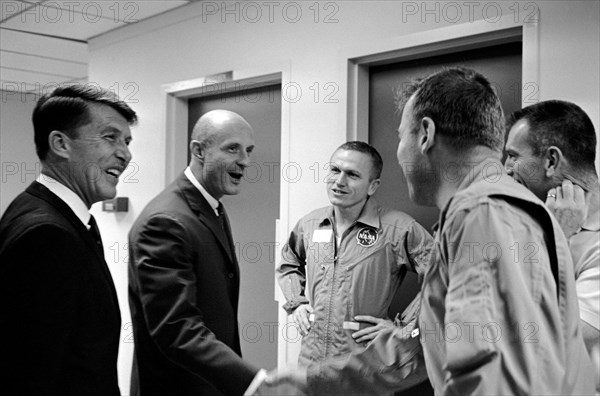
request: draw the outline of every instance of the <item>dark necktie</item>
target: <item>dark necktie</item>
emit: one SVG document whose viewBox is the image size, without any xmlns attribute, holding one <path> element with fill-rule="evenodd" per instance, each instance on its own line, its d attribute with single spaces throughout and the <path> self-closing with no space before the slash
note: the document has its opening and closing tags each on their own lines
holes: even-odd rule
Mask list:
<svg viewBox="0 0 600 396">
<path fill-rule="evenodd" d="M 220 201 L 217 210 L 218 214 L 218 218 L 220 225 L 224 232 L 227 238 L 228 243 L 231 244 L 231 233 L 229 225 L 224 208 L 221 202 Z"/>
<path fill-rule="evenodd" d="M 90 226 L 88 231 L 101 250 L 103 250 L 103 247 L 101 238 L 97 224 L 94 217 L 91 214 L 88 223 L 89 227 Z"/>
</svg>

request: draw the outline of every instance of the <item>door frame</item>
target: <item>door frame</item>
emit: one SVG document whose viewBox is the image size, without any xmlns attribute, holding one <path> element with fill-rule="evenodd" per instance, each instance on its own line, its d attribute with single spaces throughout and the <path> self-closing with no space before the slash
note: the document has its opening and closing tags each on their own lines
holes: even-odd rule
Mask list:
<svg viewBox="0 0 600 396">
<path fill-rule="evenodd" d="M 342 56 L 345 61 L 343 75 L 347 85 L 347 111 L 340 121 L 342 125 L 346 125 L 347 140 L 357 140 L 368 141 L 369 109 L 369 91 L 370 67 L 474 49 L 518 41 L 523 42 L 522 55 L 522 101 L 524 105 L 539 101 L 539 51 L 540 47 L 539 34 L 539 12 L 529 21 L 516 22 L 514 16 L 510 15 L 505 16 L 495 23 L 484 20 L 431 30 L 397 37 L 383 43 L 379 42 L 366 46 L 345 49 Z"/>
<path fill-rule="evenodd" d="M 280 84 L 282 93 L 289 87 L 293 87 L 290 61 L 275 64 L 260 66 L 254 69 L 229 71 L 214 75 L 179 81 L 162 85 L 166 107 L 165 162 L 165 185 L 173 181 L 176 177 L 187 165 L 187 158 L 189 125 L 188 121 L 189 99 L 243 91 L 271 85 Z M 278 286 L 274 275 L 272 280 L 275 284 L 274 293 L 274 300 L 278 302 L 278 321 L 279 325 L 277 333 L 278 342 L 277 351 L 278 368 L 283 368 L 287 366 L 287 357 L 293 355 L 294 345 L 287 344 L 284 331 L 288 320 L 287 315 L 281 307 L 285 304 L 285 299 Z M 282 244 L 287 238 L 287 232 L 290 218 L 289 209 L 290 184 L 282 181 L 280 185 L 280 197 L 279 218 L 275 220 L 275 257 L 280 257 Z M 290 150 L 291 100 L 285 100 L 286 95 L 282 95 L 281 108 L 281 129 L 280 165 L 290 163 Z M 220 80 L 220 76 L 225 76 L 224 80 Z"/>
</svg>

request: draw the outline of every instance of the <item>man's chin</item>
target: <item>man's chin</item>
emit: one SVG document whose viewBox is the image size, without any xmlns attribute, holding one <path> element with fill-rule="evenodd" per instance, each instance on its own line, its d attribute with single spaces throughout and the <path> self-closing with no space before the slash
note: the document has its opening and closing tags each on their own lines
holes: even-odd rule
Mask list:
<svg viewBox="0 0 600 396">
<path fill-rule="evenodd" d="M 241 191 L 241 185 L 230 185 L 225 192 L 225 195 L 238 195 Z"/>
</svg>

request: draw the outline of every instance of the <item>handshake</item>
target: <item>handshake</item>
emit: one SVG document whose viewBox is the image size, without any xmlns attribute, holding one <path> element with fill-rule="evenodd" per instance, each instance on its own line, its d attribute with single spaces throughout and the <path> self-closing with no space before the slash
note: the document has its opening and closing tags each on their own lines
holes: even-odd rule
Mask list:
<svg viewBox="0 0 600 396">
<path fill-rule="evenodd" d="M 286 396 L 297 395 L 299 396 L 308 395 L 307 376 L 307 371 L 303 368 L 299 368 L 294 370 L 280 370 L 282 371 L 273 370 L 268 373 L 264 370 L 259 373 L 244 395 L 245 396 L 261 395 L 278 396 Z"/>
</svg>

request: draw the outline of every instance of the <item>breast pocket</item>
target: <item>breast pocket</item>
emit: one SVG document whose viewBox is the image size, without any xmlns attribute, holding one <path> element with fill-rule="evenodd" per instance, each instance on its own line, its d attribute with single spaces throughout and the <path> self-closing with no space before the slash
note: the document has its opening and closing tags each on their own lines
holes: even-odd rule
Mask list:
<svg viewBox="0 0 600 396">
<path fill-rule="evenodd" d="M 381 317 L 386 316 L 393 294 L 399 283 L 399 271 L 391 247 L 387 244 L 382 244 L 378 246 L 366 247 L 358 247 L 356 257 L 346 266 L 345 270 L 347 281 L 350 286 L 350 294 L 348 312 L 350 317 L 358 314 L 363 315 L 369 315 Z"/>
</svg>

